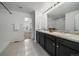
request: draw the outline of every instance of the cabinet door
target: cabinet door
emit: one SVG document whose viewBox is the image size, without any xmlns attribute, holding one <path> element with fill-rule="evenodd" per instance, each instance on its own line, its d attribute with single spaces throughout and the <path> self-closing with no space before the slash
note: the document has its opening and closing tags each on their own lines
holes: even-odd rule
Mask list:
<svg viewBox="0 0 79 59">
<path fill-rule="evenodd" d="M 69 49 L 69 56 L 79 56 L 79 52 L 71 49 Z"/>
<path fill-rule="evenodd" d="M 76 51 L 62 44 L 58 43 L 57 43 L 56 47 L 57 53 L 56 51 L 57 56 L 79 56 L 79 52 Z"/>
<path fill-rule="evenodd" d="M 40 44 L 44 49 L 44 33 L 40 33 Z"/>
<path fill-rule="evenodd" d="M 49 39 L 45 39 L 45 49 L 48 53 L 49 55 L 54 56 L 55 56 L 55 43 Z"/>
<path fill-rule="evenodd" d="M 40 36 L 39 32 L 36 31 L 36 39 L 39 44 L 39 36 Z"/>
<path fill-rule="evenodd" d="M 68 56 L 69 54 L 69 48 L 68 48 L 61 44 L 57 43 L 56 48 L 56 55 L 59 56 Z"/>
</svg>

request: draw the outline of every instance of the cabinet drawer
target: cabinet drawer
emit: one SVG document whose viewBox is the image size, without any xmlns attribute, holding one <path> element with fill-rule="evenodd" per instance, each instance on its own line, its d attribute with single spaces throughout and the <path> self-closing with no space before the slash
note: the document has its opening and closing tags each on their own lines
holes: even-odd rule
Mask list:
<svg viewBox="0 0 79 59">
<path fill-rule="evenodd" d="M 47 39 L 51 40 L 55 42 L 55 37 L 51 35 L 46 34 L 45 37 L 45 38 L 49 38 Z"/>
<path fill-rule="evenodd" d="M 40 37 L 44 37 L 44 33 L 41 33 L 40 31 Z"/>
</svg>

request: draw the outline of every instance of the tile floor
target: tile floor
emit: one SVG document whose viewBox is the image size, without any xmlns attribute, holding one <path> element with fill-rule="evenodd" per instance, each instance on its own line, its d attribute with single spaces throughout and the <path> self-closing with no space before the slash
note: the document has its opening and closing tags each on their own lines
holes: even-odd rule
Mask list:
<svg viewBox="0 0 79 59">
<path fill-rule="evenodd" d="M 39 44 L 35 42 L 31 39 L 27 39 L 25 40 L 20 42 L 14 43 L 10 43 L 6 49 L 4 49 L 4 50 L 1 54 L 0 52 L 0 56 L 49 56 L 43 48 L 41 48 Z"/>
</svg>

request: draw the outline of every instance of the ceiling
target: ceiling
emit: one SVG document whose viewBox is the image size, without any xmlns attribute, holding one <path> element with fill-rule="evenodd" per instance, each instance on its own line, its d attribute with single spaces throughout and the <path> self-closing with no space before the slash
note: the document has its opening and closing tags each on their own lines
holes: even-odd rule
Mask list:
<svg viewBox="0 0 79 59">
<path fill-rule="evenodd" d="M 78 10 L 79 8 L 79 2 L 65 2 L 56 8 L 52 9 L 53 10 L 48 13 L 49 17 L 52 17 L 54 19 L 61 18 L 59 17 L 64 17 L 66 13 L 76 10 Z"/>
<path fill-rule="evenodd" d="M 9 9 L 10 10 L 23 12 L 28 13 L 30 13 L 37 9 L 39 10 L 44 7 L 47 3 L 51 3 L 49 2 L 4 2 L 4 3 Z M 3 7 L 0 6 L 1 10 Z"/>
</svg>

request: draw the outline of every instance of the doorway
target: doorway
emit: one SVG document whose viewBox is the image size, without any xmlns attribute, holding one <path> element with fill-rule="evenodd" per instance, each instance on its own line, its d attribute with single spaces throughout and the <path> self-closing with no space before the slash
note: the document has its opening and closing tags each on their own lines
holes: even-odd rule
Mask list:
<svg viewBox="0 0 79 59">
<path fill-rule="evenodd" d="M 24 39 L 32 39 L 32 18 L 25 18 L 24 21 Z"/>
</svg>

